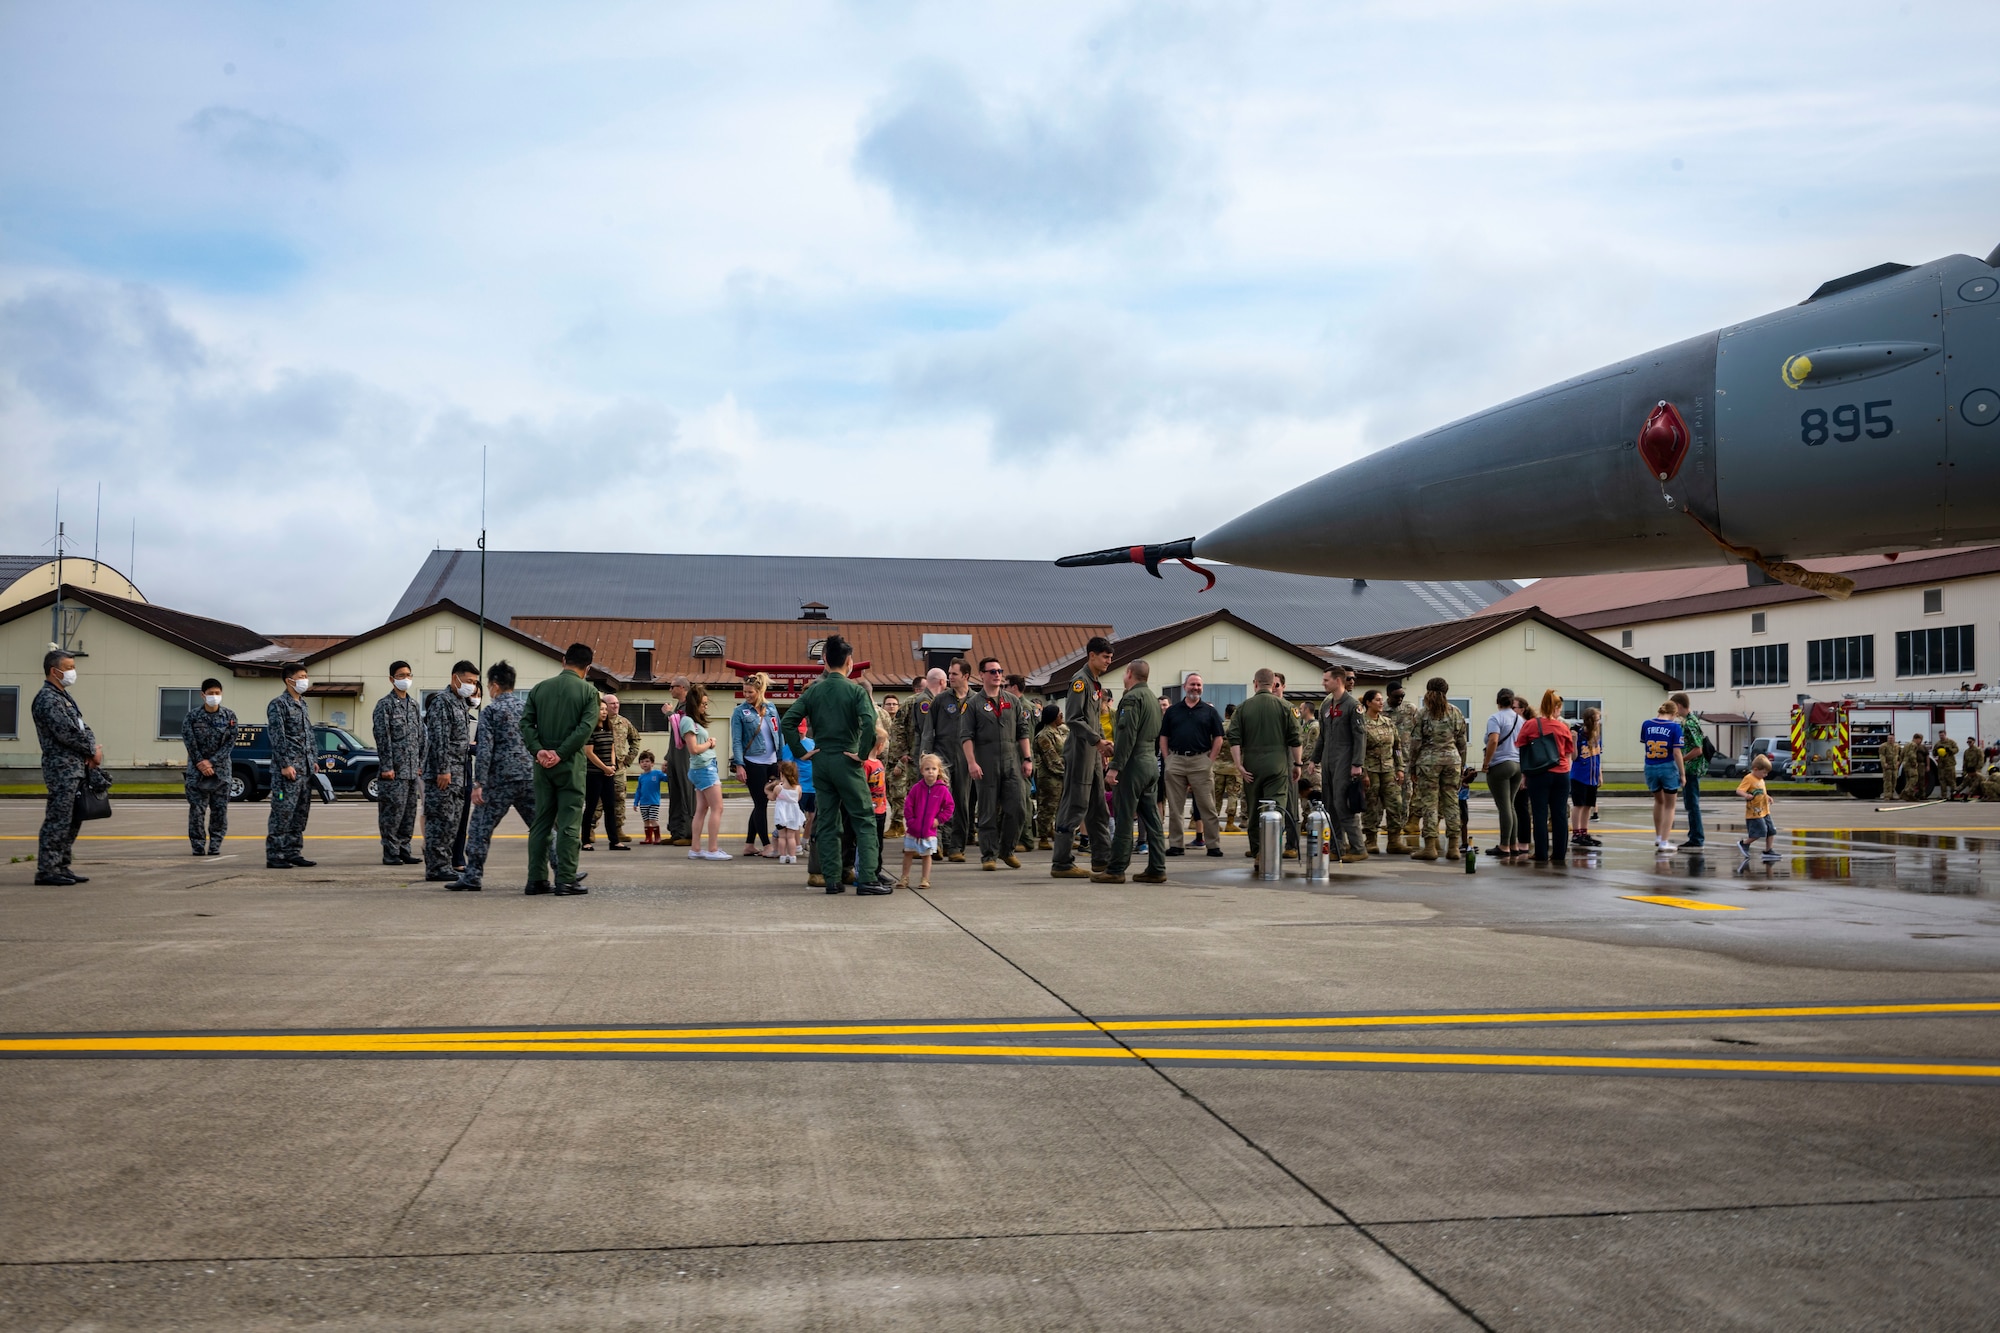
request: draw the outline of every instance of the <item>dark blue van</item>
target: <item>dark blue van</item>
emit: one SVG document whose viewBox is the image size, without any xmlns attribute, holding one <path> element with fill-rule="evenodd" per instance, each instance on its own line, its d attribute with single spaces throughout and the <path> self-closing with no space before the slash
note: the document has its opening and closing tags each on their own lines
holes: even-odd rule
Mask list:
<svg viewBox="0 0 2000 1333">
<path fill-rule="evenodd" d="M 339 726 L 314 724 L 316 770 L 335 792 L 357 791 L 372 802 L 378 797 L 377 778 L 380 765 L 377 754 Z M 230 798 L 235 801 L 257 801 L 267 796 L 273 778 L 265 723 L 242 723 L 236 731 Z"/>
</svg>

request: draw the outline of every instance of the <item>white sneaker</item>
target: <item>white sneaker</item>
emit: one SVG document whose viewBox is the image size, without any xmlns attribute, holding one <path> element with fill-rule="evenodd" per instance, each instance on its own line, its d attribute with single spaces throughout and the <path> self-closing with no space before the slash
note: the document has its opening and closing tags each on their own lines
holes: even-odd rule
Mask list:
<svg viewBox="0 0 2000 1333">
<path fill-rule="evenodd" d="M 704 853 L 698 849 L 690 849 L 687 854 L 688 859 L 704 859 Z"/>
<path fill-rule="evenodd" d="M 734 859 L 731 854 L 718 850 L 704 853 L 704 859 L 713 860 L 729 860 Z"/>
<path fill-rule="evenodd" d="M 1657 850 L 1662 854 L 1670 854 L 1676 852 L 1678 849 L 1677 845 L 1668 840 L 1661 840 L 1657 845 Z"/>
</svg>

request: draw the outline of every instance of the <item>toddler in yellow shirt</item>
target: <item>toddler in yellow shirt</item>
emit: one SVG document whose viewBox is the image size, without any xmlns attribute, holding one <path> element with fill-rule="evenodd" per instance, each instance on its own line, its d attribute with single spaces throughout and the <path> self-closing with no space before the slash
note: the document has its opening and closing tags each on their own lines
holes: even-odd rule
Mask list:
<svg viewBox="0 0 2000 1333">
<path fill-rule="evenodd" d="M 1765 781 L 1773 766 L 1767 755 L 1760 754 L 1753 761 L 1751 771 L 1740 783 L 1736 793 L 1746 801 L 1746 835 L 1738 844 L 1744 860 L 1749 860 L 1752 841 L 1761 836 L 1764 841 L 1763 860 L 1780 859 L 1774 848 L 1775 828 L 1772 816 L 1772 804 Z"/>
</svg>

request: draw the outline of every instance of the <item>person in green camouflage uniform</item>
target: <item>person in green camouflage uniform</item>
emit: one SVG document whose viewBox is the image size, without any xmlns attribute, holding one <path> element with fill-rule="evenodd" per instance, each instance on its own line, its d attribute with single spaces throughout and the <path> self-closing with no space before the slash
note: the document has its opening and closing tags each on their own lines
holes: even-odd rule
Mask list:
<svg viewBox="0 0 2000 1333">
<path fill-rule="evenodd" d="M 1878 746 L 1879 767 L 1882 778 L 1881 796 L 1893 798 L 1898 786 L 1898 771 L 1900 764 L 1900 748 L 1891 734 L 1883 737 Z"/>
<path fill-rule="evenodd" d="M 1366 737 L 1366 801 L 1362 823 L 1363 847 L 1373 855 L 1382 851 L 1376 841 L 1378 830 L 1386 824 L 1388 832 L 1388 852 L 1404 850 L 1401 831 L 1404 815 L 1402 787 L 1407 775 L 1401 739 L 1395 720 L 1386 713 L 1382 693 L 1371 688 L 1363 697 Z"/>
<path fill-rule="evenodd" d="M 1229 745 L 1225 743 L 1211 765 L 1211 775 L 1216 811 L 1224 819 L 1223 832 L 1242 831 L 1238 818 L 1243 789 L 1241 777 Z M 1236 704 L 1226 706 L 1223 716 L 1225 731 L 1235 712 Z"/>
<path fill-rule="evenodd" d="M 1932 776 L 1940 798 L 1948 799 L 1954 794 L 1957 780 L 1957 761 L 1959 750 L 1957 742 L 1946 735 L 1940 737 L 1931 750 L 1935 766 Z"/>
<path fill-rule="evenodd" d="M 886 745 L 881 761 L 884 765 L 887 797 L 889 804 L 889 824 L 884 836 L 898 839 L 904 835 L 903 808 L 910 782 L 910 774 L 903 760 L 908 752 L 908 735 L 901 723 L 901 705 L 896 695 L 887 695 L 878 707 L 878 720 L 886 734 Z"/>
<path fill-rule="evenodd" d="M 1064 755 L 1070 729 L 1062 719 L 1059 706 L 1051 704 L 1043 707 L 1039 729 L 1032 743 L 1037 821 L 1037 849 L 1050 850 L 1064 790 Z"/>
<path fill-rule="evenodd" d="M 1468 729 L 1464 716 L 1447 700 L 1448 682 L 1442 677 L 1432 677 L 1426 684 L 1425 702 L 1414 729 L 1414 789 L 1422 821 L 1423 848 L 1411 854 L 1414 859 L 1433 861 L 1441 857 L 1438 829 L 1441 818 L 1444 825 L 1447 845 L 1458 845 L 1462 832 L 1457 799 Z"/>
<path fill-rule="evenodd" d="M 1420 710 L 1416 704 L 1406 698 L 1404 687 L 1399 684 L 1389 689 L 1387 711 L 1395 724 L 1405 763 L 1401 785 L 1402 802 L 1405 813 L 1401 826 L 1402 839 L 1409 850 L 1415 850 L 1419 815 L 1414 800 L 1414 738 Z"/>
<path fill-rule="evenodd" d="M 1911 743 L 1903 750 L 1901 774 L 1901 796 L 1904 801 L 1922 800 L 1929 786 L 1928 744 L 1924 735 L 1920 733 L 1913 733 Z"/>
<path fill-rule="evenodd" d="M 1982 772 L 1986 765 L 1985 753 L 1974 737 L 1967 737 L 1961 767 L 1962 774 L 1957 795 L 1962 799 L 1971 800 L 1978 796 L 1982 787 Z"/>
</svg>

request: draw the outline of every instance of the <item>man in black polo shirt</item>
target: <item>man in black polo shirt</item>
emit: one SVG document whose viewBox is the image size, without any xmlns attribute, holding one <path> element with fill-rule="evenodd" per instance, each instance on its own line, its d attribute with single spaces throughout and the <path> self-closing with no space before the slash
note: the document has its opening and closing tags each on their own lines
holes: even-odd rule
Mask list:
<svg viewBox="0 0 2000 1333">
<path fill-rule="evenodd" d="M 1188 796 L 1193 796 L 1209 857 L 1222 857 L 1220 825 L 1213 791 L 1212 766 L 1225 738 L 1225 728 L 1215 708 L 1202 700 L 1203 683 L 1200 675 L 1190 675 L 1182 685 L 1181 698 L 1163 712 L 1160 740 L 1166 797 L 1169 808 L 1169 845 L 1166 856 L 1183 856 L 1183 813 Z"/>
</svg>

